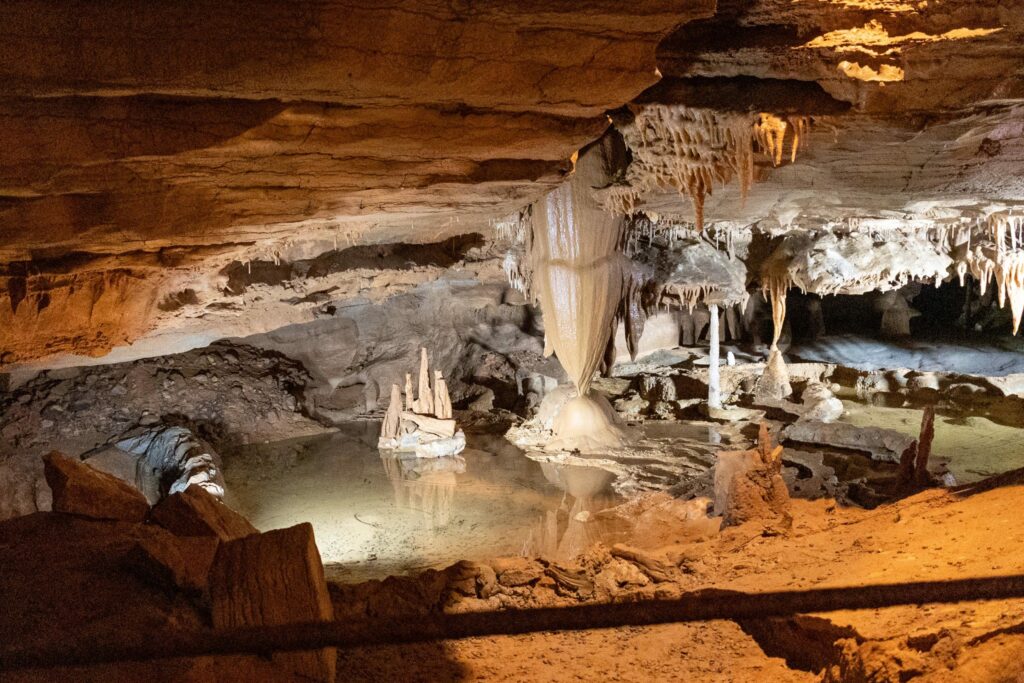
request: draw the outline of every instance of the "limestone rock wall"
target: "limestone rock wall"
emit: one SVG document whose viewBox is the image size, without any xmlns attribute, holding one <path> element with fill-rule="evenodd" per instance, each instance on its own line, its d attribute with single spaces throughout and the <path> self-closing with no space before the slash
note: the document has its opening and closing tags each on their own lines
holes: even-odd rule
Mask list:
<svg viewBox="0 0 1024 683">
<path fill-rule="evenodd" d="M 7 26 L 0 50 L 0 261 L 1 326 L 13 330 L 0 338 L 0 364 L 5 366 L 67 352 L 95 356 L 181 322 L 160 318 L 154 304 L 185 289 L 204 292 L 219 269 L 235 260 L 272 259 L 299 246 L 319 253 L 354 244 L 430 242 L 485 226 L 493 218 L 532 201 L 562 180 L 574 151 L 599 136 L 609 124 L 604 111 L 620 106 L 657 80 L 654 49 L 667 33 L 688 20 L 712 14 L 714 0 L 643 0 L 626 5 L 610 0 L 537 2 L 405 0 L 391 3 L 309 0 L 295 3 L 237 0 L 152 5 L 123 0 L 68 9 L 47 2 L 21 0 L 0 6 L 0 24 Z M 232 333 L 210 328 L 208 339 Z"/>
</svg>

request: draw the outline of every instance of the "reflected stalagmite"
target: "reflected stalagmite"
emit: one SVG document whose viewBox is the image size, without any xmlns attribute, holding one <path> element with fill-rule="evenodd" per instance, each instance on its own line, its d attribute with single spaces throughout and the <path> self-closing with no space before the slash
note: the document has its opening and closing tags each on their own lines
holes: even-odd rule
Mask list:
<svg viewBox="0 0 1024 683">
<path fill-rule="evenodd" d="M 416 511 L 422 515 L 421 520 L 424 528 L 432 530 L 444 527 L 450 522 L 452 514 L 452 505 L 457 485 L 457 475 L 466 472 L 466 462 L 460 456 L 425 460 L 416 458 L 406 459 L 384 455 L 381 459 L 385 471 L 393 487 L 395 503 L 397 507 Z"/>
<path fill-rule="evenodd" d="M 545 478 L 567 494 L 558 508 L 546 511 L 538 521 L 524 545 L 524 550 L 528 553 L 540 555 L 552 560 L 571 561 L 610 531 L 608 521 L 595 519 L 595 513 L 613 501 L 609 489 L 614 475 L 600 468 L 542 463 L 541 468 Z"/>
</svg>

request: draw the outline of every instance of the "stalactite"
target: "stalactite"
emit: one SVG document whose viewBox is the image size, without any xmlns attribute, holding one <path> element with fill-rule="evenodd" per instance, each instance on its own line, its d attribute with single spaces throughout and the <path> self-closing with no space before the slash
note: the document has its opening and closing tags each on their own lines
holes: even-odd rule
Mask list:
<svg viewBox="0 0 1024 683">
<path fill-rule="evenodd" d="M 806 146 L 807 133 L 810 126 L 810 117 L 804 116 L 790 116 L 788 119 L 790 126 L 793 131 L 793 136 L 791 146 L 790 163 L 795 163 L 798 151 L 802 149 Z"/>
<path fill-rule="evenodd" d="M 606 211 L 596 200 L 593 188 L 607 186 L 611 176 L 611 165 L 617 152 L 614 139 L 605 138 L 579 156 L 572 178 L 542 199 L 533 213 L 533 234 L 530 271 L 534 274 L 532 297 L 539 302 L 545 317 L 546 346 L 550 345 L 582 396 L 587 393 L 594 374 L 601 362 L 629 276 L 628 261 L 623 252 L 626 219 Z"/>
<path fill-rule="evenodd" d="M 622 316 L 628 353 L 631 359 L 635 361 L 639 345 L 639 340 L 642 335 L 647 316 L 646 312 L 642 304 L 642 296 L 647 280 L 637 269 L 631 269 L 635 271 L 628 275 L 622 304 L 623 308 Z"/>
<path fill-rule="evenodd" d="M 793 129 L 790 157 L 794 160 L 803 143 L 809 123 L 808 117 L 789 117 L 788 121 L 767 113 L 759 115 L 716 112 L 712 110 L 664 105 L 649 105 L 635 109 L 633 122 L 621 126 L 622 133 L 633 155 L 633 161 L 627 171 L 625 185 L 617 185 L 605 193 L 604 202 L 611 209 L 623 214 L 632 214 L 644 196 L 659 190 L 674 189 L 687 196 L 692 203 L 697 229 L 703 229 L 705 200 L 715 188 L 737 180 L 741 196 L 745 199 L 754 180 L 754 144 L 768 155 L 775 167 L 781 164 L 786 130 Z"/>
<path fill-rule="evenodd" d="M 754 127 L 756 140 L 761 148 L 772 161 L 773 166 L 778 166 L 782 160 L 785 136 L 788 125 L 786 121 L 769 113 L 761 113 Z"/>
<path fill-rule="evenodd" d="M 998 304 L 1002 309 L 1008 301 L 1011 313 L 1013 334 L 1017 334 L 1024 312 L 1024 216 L 1013 215 L 1003 211 L 988 216 L 987 229 L 992 244 L 977 243 L 967 250 L 967 266 L 974 278 L 978 280 L 981 296 L 986 294 L 989 281 L 995 281 Z"/>
<path fill-rule="evenodd" d="M 766 297 L 770 299 L 772 309 L 773 331 L 772 348 L 776 347 L 782 333 L 786 311 L 786 293 L 792 283 L 788 275 L 768 275 L 763 278 L 763 284 Z"/>
</svg>

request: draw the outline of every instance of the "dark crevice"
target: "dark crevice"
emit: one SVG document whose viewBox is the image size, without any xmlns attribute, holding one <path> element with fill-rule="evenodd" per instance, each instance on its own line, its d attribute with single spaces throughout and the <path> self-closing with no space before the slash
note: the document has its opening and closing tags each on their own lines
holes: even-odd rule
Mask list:
<svg viewBox="0 0 1024 683">
<path fill-rule="evenodd" d="M 361 245 L 327 252 L 314 258 L 289 262 L 284 261 L 278 262 L 258 260 L 247 263 L 236 261 L 224 268 L 220 273 L 228 277 L 227 291 L 232 294 L 238 295 L 244 293 L 247 287 L 253 284 L 277 285 L 293 279 L 324 277 L 331 274 L 355 269 L 404 270 L 426 266 L 449 267 L 465 259 L 469 250 L 483 247 L 486 241 L 478 232 L 456 236 L 440 242 L 425 244 L 392 243 L 377 245 Z"/>
<path fill-rule="evenodd" d="M 826 619 L 802 615 L 792 617 L 757 620 L 742 620 L 738 622 L 744 632 L 751 636 L 768 656 L 783 658 L 789 667 L 816 673 L 838 662 L 840 653 L 837 642 L 846 639 L 863 640 L 853 628 L 839 626 Z"/>
<path fill-rule="evenodd" d="M 666 78 L 642 93 L 634 102 L 641 104 L 685 105 L 692 107 L 710 108 L 723 111 L 768 111 L 781 114 L 822 115 L 835 115 L 847 112 L 852 105 L 832 97 L 817 82 L 809 81 L 759 78 L 748 76 L 731 77 L 712 77 Z"/>
</svg>

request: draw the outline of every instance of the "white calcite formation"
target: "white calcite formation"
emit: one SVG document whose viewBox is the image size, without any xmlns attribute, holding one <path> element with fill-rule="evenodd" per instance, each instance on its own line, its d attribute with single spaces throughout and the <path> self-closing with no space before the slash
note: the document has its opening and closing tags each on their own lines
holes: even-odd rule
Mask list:
<svg viewBox="0 0 1024 683">
<path fill-rule="evenodd" d="M 452 407 L 446 383 L 440 371 L 435 371 L 433 387 L 430 383 L 430 372 L 426 349 L 421 347 L 421 359 L 418 377 L 418 392 L 414 394 L 411 374 L 406 374 L 404 402 L 398 384 L 392 384 L 390 403 L 382 424 L 378 445 L 380 450 L 414 453 L 417 457 L 434 458 L 455 455 L 461 452 L 466 446 L 465 434 L 458 427 L 452 416 Z"/>
<path fill-rule="evenodd" d="M 962 283 L 967 270 L 978 280 L 983 297 L 990 282 L 994 281 L 1000 307 L 1004 307 L 1008 301 L 1012 317 L 1013 334 L 1018 332 L 1024 311 L 1024 216 L 1011 214 L 1004 211 L 991 214 L 987 220 L 988 239 L 972 246 L 968 243 L 966 257 L 957 270 Z"/>
<path fill-rule="evenodd" d="M 803 232 L 791 233 L 765 263 L 762 272 L 766 280 L 800 288 L 804 292 L 822 295 L 835 294 L 862 294 L 873 291 L 891 291 L 912 282 L 940 282 L 949 276 L 953 261 L 942 245 L 930 240 L 926 231 L 908 231 L 887 235 L 874 235 L 867 232 L 858 232 L 840 237 L 830 231 L 816 234 Z"/>
</svg>

